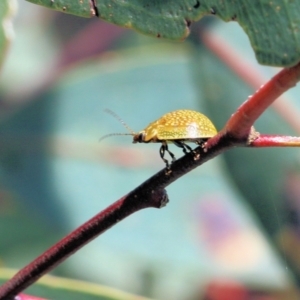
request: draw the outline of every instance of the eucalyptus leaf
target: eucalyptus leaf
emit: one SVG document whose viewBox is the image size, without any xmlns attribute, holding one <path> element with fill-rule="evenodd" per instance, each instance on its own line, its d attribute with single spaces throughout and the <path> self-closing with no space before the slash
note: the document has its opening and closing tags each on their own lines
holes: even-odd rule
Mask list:
<svg viewBox="0 0 300 300">
<path fill-rule="evenodd" d="M 65 0 L 28 0 L 28 1 L 61 11 L 85 17 L 92 16 L 96 13 L 102 19 L 120 26 L 131 28 L 148 35 L 173 40 L 181 40 L 186 38 L 190 31 L 191 22 L 197 21 L 206 15 L 214 15 L 225 21 L 237 21 L 248 36 L 259 63 L 267 65 L 282 66 L 292 65 L 299 61 L 300 51 L 300 21 L 299 17 L 300 5 L 300 0 L 289 1 L 285 0 L 238 0 L 155 0 L 151 1 L 143 0 L 103 0 L 93 1 L 83 0 L 79 1 Z M 94 6 L 94 12 L 90 5 Z"/>
<path fill-rule="evenodd" d="M 80 16 L 83 17 L 92 17 L 96 15 L 95 10 L 93 5 L 93 1 L 87 0 L 75 0 L 77 1 L 71 0 L 27 0 L 27 1 L 40 5 L 44 6 L 48 8 L 67 13 Z"/>
</svg>

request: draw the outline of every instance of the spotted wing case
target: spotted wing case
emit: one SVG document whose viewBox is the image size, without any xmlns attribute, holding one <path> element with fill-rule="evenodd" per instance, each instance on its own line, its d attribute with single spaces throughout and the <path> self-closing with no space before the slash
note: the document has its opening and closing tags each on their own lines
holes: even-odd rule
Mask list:
<svg viewBox="0 0 300 300">
<path fill-rule="evenodd" d="M 147 128 L 145 129 L 146 141 L 150 141 L 151 139 L 164 140 L 189 140 L 205 138 L 209 138 L 217 134 L 217 130 L 210 120 L 204 115 L 196 111 L 188 110 L 178 110 L 176 111 L 170 112 L 162 116 L 161 118 L 154 122 L 149 124 Z"/>
</svg>

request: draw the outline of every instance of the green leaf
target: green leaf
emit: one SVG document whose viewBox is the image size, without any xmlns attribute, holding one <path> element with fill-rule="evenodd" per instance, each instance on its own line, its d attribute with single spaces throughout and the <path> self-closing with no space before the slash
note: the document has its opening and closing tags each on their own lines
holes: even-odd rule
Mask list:
<svg viewBox="0 0 300 300">
<path fill-rule="evenodd" d="M 12 28 L 11 19 L 13 15 L 15 10 L 16 4 L 15 0 L 4 0 L 0 1 L 0 69 L 3 62 L 9 42 L 12 38 L 13 33 L 12 32 Z"/>
<path fill-rule="evenodd" d="M 271 1 L 267 0 L 194 0 L 155 0 L 151 1 L 141 0 L 98 0 L 97 5 L 99 17 L 109 22 L 125 27 L 134 29 L 148 35 L 165 38 L 173 40 L 181 40 L 187 37 L 190 31 L 189 28 L 192 21 L 198 21 L 202 16 L 214 14 L 225 21 L 235 20 L 240 24 L 248 36 L 256 55 L 257 59 L 261 64 L 281 66 L 287 66 L 295 64 L 300 58 L 300 20 L 299 16 L 300 6 L 300 0 L 289 1 L 287 0 L 275 0 Z M 51 8 L 86 17 L 90 16 L 89 1 L 53 0 L 28 0 L 31 2 L 43 5 Z"/>
<path fill-rule="evenodd" d="M 37 4 L 59 11 L 83 17 L 92 17 L 96 15 L 96 13 L 93 5 L 93 1 L 87 0 L 34 0 L 26 0 L 28 1 Z"/>
</svg>

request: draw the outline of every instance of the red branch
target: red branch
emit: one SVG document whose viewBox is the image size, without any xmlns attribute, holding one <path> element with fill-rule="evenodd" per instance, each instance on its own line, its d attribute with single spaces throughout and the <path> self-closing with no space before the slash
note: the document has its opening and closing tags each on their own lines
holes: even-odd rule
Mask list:
<svg viewBox="0 0 300 300">
<path fill-rule="evenodd" d="M 279 135 L 261 135 L 251 143 L 252 148 L 253 147 L 300 147 L 300 137 L 285 136 Z"/>
<path fill-rule="evenodd" d="M 264 85 L 244 102 L 231 117 L 227 123 L 225 127 L 226 132 L 230 132 L 231 135 L 237 138 L 243 138 L 248 135 L 251 127 L 260 115 L 281 95 L 286 91 L 292 87 L 296 85 L 300 78 L 300 63 L 293 67 L 284 69 L 276 75 L 268 82 Z"/>
</svg>

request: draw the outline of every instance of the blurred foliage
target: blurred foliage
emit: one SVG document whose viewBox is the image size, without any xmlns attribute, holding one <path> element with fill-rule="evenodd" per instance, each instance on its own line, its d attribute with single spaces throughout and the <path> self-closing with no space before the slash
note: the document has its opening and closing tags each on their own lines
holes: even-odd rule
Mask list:
<svg viewBox="0 0 300 300">
<path fill-rule="evenodd" d="M 39 282 L 28 289 L 26 293 L 31 295 L 35 295 L 39 297 L 44 297 L 47 299 L 53 299 L 92 300 L 151 300 L 140 296 L 137 296 L 110 288 L 99 285 L 94 284 L 75 280 L 71 280 L 52 276 L 45 276 Z M 9 269 L 0 269 L 0 283 L 2 283 L 6 280 L 13 276 L 15 272 Z"/>
<path fill-rule="evenodd" d="M 256 62 L 246 36 L 236 23 L 224 24 L 213 18 L 204 18 L 195 28 L 192 36 L 184 43 L 173 43 L 141 36 L 133 32 L 93 19 L 84 19 L 43 9 L 20 1 L 20 12 L 14 23 L 17 35 L 2 71 L 0 86 L 0 193 L 1 206 L 0 258 L 3 265 L 20 268 L 68 232 L 129 191 L 163 167 L 156 144 L 132 145 L 130 137 L 116 137 L 97 143 L 100 137 L 106 133 L 126 131 L 121 124 L 102 111 L 108 107 L 118 114 L 135 130 L 139 130 L 168 111 L 183 108 L 198 110 L 208 115 L 219 129 L 244 99 L 254 91 L 202 43 L 200 32 L 217 33 L 223 36 L 233 48 L 255 66 Z M 290 221 L 300 212 L 285 199 L 299 198 L 296 188 L 293 195 L 289 194 L 290 175 L 298 172 L 298 149 L 235 149 L 197 169 L 168 188 L 171 203 L 161 211 L 145 210 L 128 218 L 85 247 L 62 264 L 55 272 L 66 276 L 100 283 L 157 299 L 201 299 L 207 283 L 221 276 L 240 281 L 243 285 L 269 290 L 283 290 L 299 276 L 297 268 L 287 269 L 289 256 L 277 255 L 281 248 L 274 249 L 279 234 L 289 228 L 298 231 L 298 224 Z M 257 130 L 264 133 L 295 134 L 287 122 L 270 109 L 256 122 Z M 261 67 L 258 72 L 265 72 L 267 79 L 274 73 L 274 69 Z M 292 102 L 298 97 L 298 88 L 289 94 Z M 53 291 L 37 293 L 51 298 L 57 287 Z M 173 145 L 176 158 L 183 153 Z M 287 46 L 290 58 L 297 53 Z M 220 50 L 228 46 L 220 41 Z"/>
<path fill-rule="evenodd" d="M 13 34 L 13 30 L 11 20 L 13 16 L 15 9 L 16 5 L 16 1 L 14 0 L 4 0 L 0 2 L 0 21 L 1 19 L 0 28 L 0 68 L 1 68 L 6 52 L 9 43 L 11 39 Z"/>
</svg>

